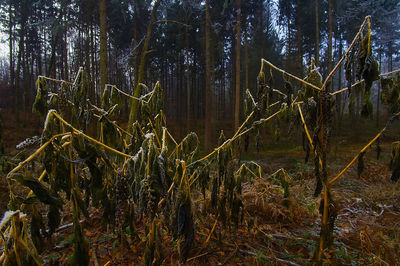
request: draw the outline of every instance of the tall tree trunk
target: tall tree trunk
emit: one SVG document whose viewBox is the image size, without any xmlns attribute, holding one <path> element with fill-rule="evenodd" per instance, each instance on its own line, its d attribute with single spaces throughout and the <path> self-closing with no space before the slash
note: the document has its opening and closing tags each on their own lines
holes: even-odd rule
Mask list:
<svg viewBox="0 0 400 266">
<path fill-rule="evenodd" d="M 302 0 L 298 0 L 297 3 L 298 3 L 297 10 L 297 30 L 296 34 L 297 44 L 297 69 L 298 76 L 302 77 L 303 76 L 303 72 L 302 51 Z"/>
<path fill-rule="evenodd" d="M 28 55 L 27 51 L 26 51 L 28 47 L 24 43 L 22 51 L 22 57 L 21 55 L 22 62 L 21 60 L 22 68 L 22 84 L 23 88 L 22 97 L 22 103 L 23 119 L 23 123 L 25 126 L 26 116 L 27 96 L 28 93 L 27 92 L 29 75 L 27 70 L 28 68 Z"/>
<path fill-rule="evenodd" d="M 107 13 L 106 0 L 100 0 L 100 91 L 101 95 L 102 95 L 105 88 L 105 84 L 109 83 L 108 82 L 107 63 L 108 59 L 107 48 Z"/>
<path fill-rule="evenodd" d="M 9 62 L 10 70 L 10 85 L 14 90 L 14 74 L 15 76 L 14 69 L 13 49 L 13 29 L 12 10 L 11 2 L 10 0 L 9 7 L 9 56 L 10 64 Z M 15 89 L 15 94 L 14 111 L 16 123 L 18 125 L 19 120 L 18 113 L 18 90 L 16 86 Z"/>
<path fill-rule="evenodd" d="M 94 78 L 91 74 L 92 71 L 91 70 L 92 64 L 91 66 L 90 57 L 91 53 L 90 52 L 90 30 L 89 21 L 87 21 L 87 26 L 86 30 L 87 34 L 86 33 L 85 48 L 85 66 L 86 68 L 85 73 L 87 73 L 88 79 L 88 80 L 92 81 L 93 77 Z M 91 102 L 95 103 L 95 91 L 92 83 L 91 81 L 89 84 L 89 90 L 88 94 L 90 98 Z M 68 73 L 67 68 L 67 62 L 65 62 L 66 70 L 65 72 Z"/>
<path fill-rule="evenodd" d="M 49 77 L 52 73 L 53 75 L 53 77 L 56 78 L 55 73 L 56 75 L 56 51 L 57 47 L 60 37 L 61 31 L 60 29 L 56 29 L 56 32 L 52 34 L 51 49 L 51 55 L 49 64 L 47 69 L 46 76 L 48 76 Z M 63 16 L 63 11 L 61 11 L 58 17 L 58 20 L 61 21 Z"/>
<path fill-rule="evenodd" d="M 133 30 L 133 42 L 134 48 L 137 48 L 134 51 L 134 66 L 133 64 L 134 72 L 134 84 L 136 85 L 138 78 L 138 64 L 139 66 L 138 59 L 138 52 L 139 50 L 137 46 L 138 44 L 138 37 L 137 33 L 138 23 L 137 15 L 138 17 L 137 7 L 137 3 L 135 0 L 134 5 L 134 18 L 133 23 L 134 21 Z M 166 83 L 163 85 L 166 86 Z"/>
<path fill-rule="evenodd" d="M 226 78 L 225 79 L 226 68 L 224 60 L 222 63 L 222 71 L 223 75 L 222 80 L 222 85 L 221 83 L 222 89 L 221 103 L 222 109 L 222 116 L 221 114 L 222 119 L 225 119 L 226 117 L 226 88 L 225 84 Z"/>
<path fill-rule="evenodd" d="M 339 94 L 337 98 L 338 104 L 338 121 L 339 119 L 338 127 L 338 131 L 340 132 L 342 121 L 344 110 L 344 105 L 345 99 L 342 94 Z M 339 34 L 339 58 L 342 54 L 343 50 L 343 43 L 342 36 L 343 35 Z M 339 68 L 338 79 L 338 89 L 341 89 L 342 85 L 342 67 Z"/>
<path fill-rule="evenodd" d="M 234 130 L 237 130 L 239 128 L 240 114 L 240 66 L 240 60 L 241 38 L 241 2 L 240 0 L 236 0 L 236 10 L 237 14 L 236 31 L 236 58 L 235 91 L 235 107 Z M 237 157 L 238 155 L 238 145 L 235 145 L 235 153 Z"/>
<path fill-rule="evenodd" d="M 68 80 L 69 80 L 69 76 L 68 59 L 68 42 L 67 31 L 65 31 L 64 38 L 64 47 L 63 51 L 64 63 L 64 75 L 63 79 Z"/>
<path fill-rule="evenodd" d="M 48 65 L 47 52 L 47 37 L 46 30 L 43 30 L 43 41 L 44 39 L 43 47 L 44 45 L 43 49 L 44 55 L 43 54 L 44 63 L 43 61 L 44 67 L 43 71 L 46 76 L 47 74 L 47 68 L 48 70 L 47 65 Z"/>
<path fill-rule="evenodd" d="M 292 38 L 291 33 L 290 20 L 291 19 L 287 18 L 287 37 L 288 35 L 287 44 L 286 54 L 285 63 L 285 67 L 287 71 L 291 72 L 291 65 L 290 63 L 292 58 L 291 53 L 291 46 Z"/>
<path fill-rule="evenodd" d="M 190 76 L 189 51 L 189 40 L 188 27 L 185 27 L 185 43 L 186 63 L 186 84 L 187 98 L 186 105 L 187 103 L 186 118 L 186 122 L 187 130 L 188 134 L 190 132 L 191 106 L 191 102 L 190 83 Z M 188 15 L 186 11 L 185 18 L 185 22 L 187 26 L 188 24 Z"/>
<path fill-rule="evenodd" d="M 150 20 L 147 29 L 146 37 L 145 38 L 141 55 L 140 63 L 139 68 L 138 79 L 135 83 L 135 89 L 133 95 L 134 97 L 138 97 L 140 93 L 140 85 L 139 85 L 142 81 L 145 72 L 145 68 L 146 56 L 151 37 L 152 30 L 155 18 L 156 12 L 160 4 L 161 0 L 157 0 L 154 4 L 151 14 Z M 131 104 L 131 108 L 129 118 L 128 126 L 128 130 L 131 130 L 133 122 L 135 121 L 136 117 L 138 101 L 133 99 L 132 98 Z"/>
<path fill-rule="evenodd" d="M 316 40 L 315 47 L 315 61 L 317 66 L 319 66 L 319 34 L 320 36 L 319 27 L 319 0 L 315 0 L 315 36 Z"/>
<path fill-rule="evenodd" d="M 13 29 L 12 10 L 11 3 L 9 3 L 9 57 L 10 63 L 9 61 L 10 73 L 10 84 L 13 88 L 14 84 L 14 68 L 13 49 Z M 17 108 L 17 105 L 15 105 L 15 108 Z"/>
<path fill-rule="evenodd" d="M 206 0 L 206 12 L 205 31 L 206 61 L 206 69 L 205 92 L 205 151 L 207 152 L 211 150 L 211 125 L 212 127 L 211 120 L 212 111 L 211 109 L 212 105 L 211 92 L 211 86 L 210 63 L 210 21 L 209 2 L 210 1 Z"/>
<path fill-rule="evenodd" d="M 198 109 L 197 107 L 199 102 L 198 99 L 198 88 L 197 70 L 197 54 L 198 53 L 194 52 L 193 57 L 193 61 L 192 72 L 193 70 L 192 79 L 192 84 L 193 90 L 192 88 L 193 94 L 193 99 L 196 99 L 193 104 L 193 118 L 196 119 L 198 118 Z"/>
<path fill-rule="evenodd" d="M 209 38 L 210 44 L 210 78 L 211 98 L 211 114 L 210 118 L 211 122 L 211 140 L 213 137 L 212 131 L 213 132 L 215 128 L 215 119 L 217 114 L 216 101 L 217 94 L 216 93 L 216 84 L 215 79 L 216 81 L 215 64 L 215 49 L 212 49 L 214 43 L 217 43 L 216 37 L 211 30 L 211 26 L 210 28 L 210 40 Z M 211 21 L 210 24 L 211 25 Z"/>
<path fill-rule="evenodd" d="M 262 1 L 261 3 L 260 2 L 261 6 L 259 9 L 260 25 L 259 25 L 261 33 L 262 38 L 261 39 L 261 49 L 260 54 L 261 52 L 261 58 L 264 58 L 264 27 L 264 15 Z"/>
<path fill-rule="evenodd" d="M 17 59 L 16 71 L 15 78 L 15 91 L 16 103 L 15 103 L 17 108 L 16 113 L 16 124 L 18 128 L 19 126 L 19 114 L 20 106 L 18 98 L 20 93 L 20 81 L 21 63 L 21 59 L 23 47 L 24 39 L 24 31 L 22 26 L 19 44 Z"/>
<path fill-rule="evenodd" d="M 245 23 L 244 31 L 245 45 L 245 89 L 248 89 L 249 87 L 249 72 L 248 65 L 249 67 L 248 52 L 248 35 L 247 31 L 248 29 L 246 21 Z M 247 15 L 246 13 L 246 15 L 245 18 Z"/>
<path fill-rule="evenodd" d="M 332 1 L 334 0 L 329 0 L 328 9 L 328 22 L 329 26 L 328 41 L 328 71 L 330 72 L 332 69 L 332 37 L 333 27 L 332 8 Z M 331 87 L 330 85 L 329 87 Z"/>
<path fill-rule="evenodd" d="M 379 128 L 379 123 L 380 123 L 379 119 L 380 113 L 380 100 L 381 84 L 380 81 L 377 87 L 378 91 L 377 96 L 377 103 L 376 120 L 376 127 Z M 379 52 L 379 71 L 380 73 L 382 69 L 381 64 L 381 52 Z"/>
<path fill-rule="evenodd" d="M 95 47 L 94 40 L 93 19 L 93 17 L 91 17 L 90 30 L 90 38 L 91 56 L 91 75 L 92 79 L 91 82 L 94 93 L 93 103 L 97 104 L 96 81 L 95 70 L 96 65 L 95 58 L 95 52 L 94 45 Z"/>
<path fill-rule="evenodd" d="M 15 103 L 17 108 L 16 113 L 16 120 L 17 128 L 19 128 L 19 110 L 21 106 L 20 105 L 18 98 L 20 96 L 21 82 L 20 77 L 22 58 L 24 50 L 25 31 L 26 17 L 25 15 L 22 15 L 21 22 L 20 37 L 18 47 L 17 63 L 16 67 L 15 80 L 15 91 L 16 103 Z"/>
<path fill-rule="evenodd" d="M 46 76 L 50 77 L 53 73 L 53 78 L 56 78 L 54 73 L 55 73 L 56 56 L 56 49 L 58 41 L 59 36 L 58 38 L 59 33 L 57 31 L 51 42 L 51 54 L 50 59 L 47 70 L 46 71 Z"/>
</svg>

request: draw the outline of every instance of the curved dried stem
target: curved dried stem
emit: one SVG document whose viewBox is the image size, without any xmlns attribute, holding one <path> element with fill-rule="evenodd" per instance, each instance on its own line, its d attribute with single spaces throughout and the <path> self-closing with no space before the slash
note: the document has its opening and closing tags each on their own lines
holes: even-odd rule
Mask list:
<svg viewBox="0 0 400 266">
<path fill-rule="evenodd" d="M 178 144 L 174 138 L 168 130 L 168 128 L 166 131 L 171 140 L 173 141 L 175 145 L 179 145 Z"/>
<path fill-rule="evenodd" d="M 81 131 L 75 128 L 70 124 L 63 119 L 55 110 L 51 110 L 48 115 L 51 113 L 65 125 L 70 128 L 72 129 L 74 134 L 80 135 L 93 142 L 98 145 L 103 147 L 108 150 L 125 157 L 129 158 L 133 157 L 132 156 L 119 151 L 113 148 L 108 146 L 101 142 L 85 134 Z"/>
<path fill-rule="evenodd" d="M 283 111 L 282 109 L 276 112 L 272 115 L 266 118 L 260 120 L 257 122 L 261 124 L 266 122 L 273 118 Z M 254 128 L 250 128 L 246 130 L 237 135 L 233 140 L 232 138 L 232 141 L 238 138 L 252 130 Z"/>
<path fill-rule="evenodd" d="M 373 144 L 387 129 L 387 127 L 384 127 L 368 144 L 361 149 L 361 150 L 352 160 L 335 178 L 331 179 L 328 183 L 329 185 L 334 183 L 354 164 L 361 154 Z M 394 117 L 399 116 L 400 116 L 400 112 L 399 112 L 395 114 Z"/>
<path fill-rule="evenodd" d="M 190 164 L 191 165 L 198 163 L 205 160 L 213 155 L 221 149 L 229 144 L 230 144 L 236 139 L 242 135 L 238 133 L 243 129 L 244 126 L 252 116 L 254 114 L 254 110 L 246 119 L 238 129 L 232 138 L 227 140 L 218 147 L 213 150 L 212 152 L 200 159 Z M 277 115 L 276 114 L 272 115 L 273 116 Z M 247 131 L 249 130 L 245 131 L 243 132 L 249 132 Z M 277 113 L 280 112 L 279 110 Z"/>
<path fill-rule="evenodd" d="M 69 85 L 73 85 L 73 83 L 68 81 L 55 79 L 49 77 L 43 76 L 38 76 L 38 78 L 40 78 L 48 80 L 55 82 L 68 84 Z"/>
<path fill-rule="evenodd" d="M 305 131 L 309 142 L 312 150 L 314 150 L 315 157 L 316 155 L 317 157 L 317 152 L 314 148 L 314 147 L 311 136 L 310 135 L 305 122 L 300 105 L 301 104 L 297 104 L 297 105 L 300 115 L 303 125 Z M 319 163 L 322 169 L 322 161 L 320 157 L 319 159 Z"/>
<path fill-rule="evenodd" d="M 399 69 L 385 73 L 379 75 L 380 77 L 389 75 L 394 74 L 398 72 L 400 72 L 400 69 Z M 330 94 L 334 95 L 338 94 L 347 90 L 348 90 L 348 87 L 347 87 L 345 88 L 344 88 L 340 90 L 336 91 Z M 354 84 L 353 83 L 351 87 L 353 87 L 365 81 L 364 80 L 363 78 L 362 80 L 360 80 Z"/>
<path fill-rule="evenodd" d="M 383 74 L 380 74 L 380 76 L 384 76 L 393 74 L 399 72 L 400 72 L 400 69 L 396 69 L 398 70 L 394 70 Z"/>
<path fill-rule="evenodd" d="M 161 86 L 160 85 L 158 81 L 153 89 L 153 90 L 148 93 L 143 95 L 140 97 L 139 98 L 129 94 L 121 90 L 115 85 L 110 84 L 106 84 L 106 87 L 109 87 L 116 90 L 121 94 L 125 96 L 135 100 L 140 101 L 147 104 L 150 100 L 152 97 L 157 86 Z M 142 83 L 138 83 L 138 86 L 142 86 L 143 87 L 147 90 L 149 90 L 149 89 L 146 85 Z M 150 96 L 148 100 L 144 100 L 144 98 L 148 97 L 149 96 Z"/>
<path fill-rule="evenodd" d="M 196 255 L 200 254 L 200 253 L 206 246 L 211 238 L 212 235 L 215 230 L 216 226 L 218 221 L 219 215 L 218 215 L 209 234 L 207 238 L 203 243 L 200 249 L 197 253 Z"/>
<path fill-rule="evenodd" d="M 305 85 L 309 86 L 316 90 L 321 91 L 322 89 L 300 78 L 287 72 L 286 71 L 279 68 L 274 65 L 270 62 L 264 59 L 261 59 L 261 64 L 265 63 L 269 65 L 269 66 L 282 73 L 294 79 L 299 82 L 304 84 Z"/>
<path fill-rule="evenodd" d="M 26 159 L 22 162 L 21 162 L 13 169 L 7 174 L 7 178 L 10 178 L 12 174 L 13 174 L 19 170 L 29 162 L 31 161 L 43 151 L 55 138 L 62 136 L 68 135 L 72 134 L 69 132 L 65 132 L 67 133 L 63 133 L 57 134 L 53 136 L 45 143 L 41 146 L 32 154 Z"/>
<path fill-rule="evenodd" d="M 324 82 L 324 83 L 321 88 L 321 90 L 325 90 L 327 85 L 329 81 L 333 76 L 343 62 L 346 57 L 355 44 L 357 40 L 360 36 L 366 24 L 369 28 L 370 26 L 370 16 L 366 16 L 368 17 L 365 17 L 364 21 L 349 47 L 346 51 L 345 53 L 333 69 L 328 75 Z"/>
<path fill-rule="evenodd" d="M 114 85 L 108 84 L 104 85 L 107 87 L 105 88 L 109 87 L 116 90 L 121 94 L 132 99 L 134 99 L 139 101 L 143 100 L 142 99 L 135 97 L 119 89 Z"/>
<path fill-rule="evenodd" d="M 149 123 L 153 131 L 153 132 L 155 135 L 158 145 L 161 146 L 162 144 L 159 137 L 153 124 L 150 118 L 149 119 Z"/>
<path fill-rule="evenodd" d="M 345 168 L 334 178 L 329 181 L 328 184 L 332 184 L 338 180 L 352 165 L 356 162 L 360 155 L 362 153 L 367 149 L 382 135 L 385 130 L 386 132 L 386 127 L 385 127 L 360 151 Z"/>
</svg>

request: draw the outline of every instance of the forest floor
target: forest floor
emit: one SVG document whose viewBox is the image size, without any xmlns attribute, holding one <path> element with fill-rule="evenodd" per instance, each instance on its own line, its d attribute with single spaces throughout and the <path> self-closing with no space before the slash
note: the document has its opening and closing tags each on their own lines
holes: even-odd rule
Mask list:
<svg viewBox="0 0 400 266">
<path fill-rule="evenodd" d="M 315 181 L 312 157 L 310 162 L 304 164 L 304 154 L 299 136 L 293 136 L 288 139 L 282 138 L 278 144 L 271 141 L 264 145 L 259 153 L 252 149 L 243 156 L 243 160 L 253 160 L 262 166 L 262 178 L 254 178 L 244 184 L 242 193 L 244 205 L 243 219 L 237 228 L 232 224 L 226 227 L 210 208 L 209 195 L 205 201 L 198 191 L 192 191 L 193 206 L 196 228 L 195 243 L 187 261 L 188 265 L 297 265 L 312 264 L 312 259 L 318 244 L 320 227 L 319 198 L 314 198 Z M 352 265 L 363 265 L 370 264 L 391 265 L 400 264 L 400 183 L 390 181 L 391 174 L 388 165 L 390 159 L 391 143 L 399 135 L 397 127 L 395 132 L 385 137 L 380 160 L 376 160 L 376 152 L 371 147 L 364 157 L 365 169 L 359 178 L 356 165 L 351 167 L 332 188 L 334 199 L 338 207 L 338 214 L 335 224 L 333 249 L 325 253 L 325 263 Z M 126 241 L 122 243 L 112 228 L 104 228 L 101 224 L 101 210 L 90 207 L 90 219 L 82 219 L 85 235 L 89 242 L 92 265 L 135 265 L 141 262 L 145 245 L 145 219 L 137 219 L 136 235 L 128 229 Z M 351 160 L 376 132 L 376 128 L 368 125 L 369 130 L 363 130 L 361 135 L 352 131 L 343 131 L 340 136 L 334 136 L 328 160 L 329 170 L 328 175 L 332 178 Z M 66 205 L 61 223 L 62 225 L 48 242 L 42 256 L 47 264 L 61 265 L 66 264 L 73 253 L 72 207 Z M 4 139 L 7 154 L 16 154 L 15 145 L 26 137 L 38 134 L 40 128 L 33 126 L 17 130 L 11 121 L 4 120 Z M 166 226 L 161 227 L 164 264 L 180 264 L 176 244 Z M 284 168 L 291 175 L 290 188 L 289 207 L 285 207 L 282 187 L 268 176 L 280 168 Z M 4 213 L 8 200 L 8 188 L 3 174 L 0 180 L 0 212 Z M 28 192 L 24 189 L 16 190 L 23 195 Z M 351 122 L 342 126 L 347 129 Z M 40 122 L 32 121 L 36 125 Z M 24 156 L 29 155 L 28 150 Z"/>
</svg>

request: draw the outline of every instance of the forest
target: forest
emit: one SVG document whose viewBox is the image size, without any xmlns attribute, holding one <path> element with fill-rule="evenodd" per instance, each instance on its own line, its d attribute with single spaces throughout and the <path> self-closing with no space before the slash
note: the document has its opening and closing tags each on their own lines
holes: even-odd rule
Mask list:
<svg viewBox="0 0 400 266">
<path fill-rule="evenodd" d="M 400 265 L 400 202 L 400 122 L 400 3 L 395 0 L 134 0 L 0 0 L 0 265 L 11 265 L 301 265 Z"/>
</svg>

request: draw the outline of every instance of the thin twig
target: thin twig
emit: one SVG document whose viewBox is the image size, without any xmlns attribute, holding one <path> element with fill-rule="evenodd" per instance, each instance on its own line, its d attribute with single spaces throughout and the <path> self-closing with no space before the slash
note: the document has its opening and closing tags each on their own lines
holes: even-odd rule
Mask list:
<svg viewBox="0 0 400 266">
<path fill-rule="evenodd" d="M 205 253 L 198 255 L 195 256 L 191 258 L 190 258 L 185 262 L 188 262 L 195 259 L 199 258 L 208 254 L 209 254 L 209 252 L 205 252 Z"/>
</svg>

